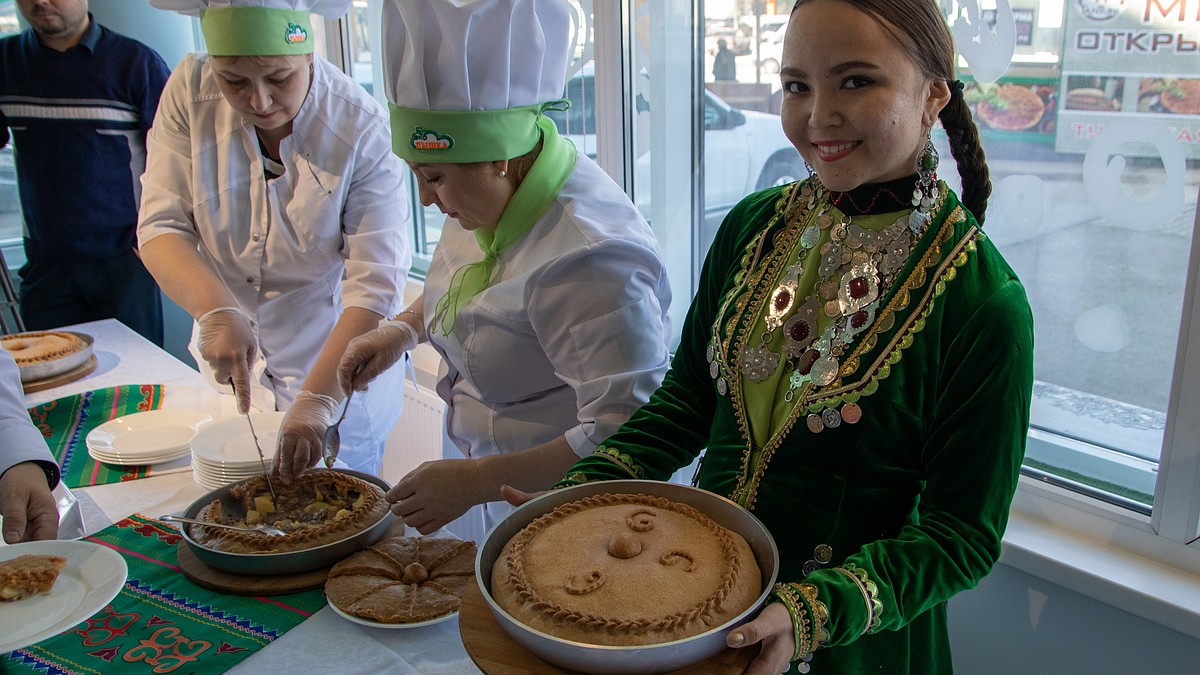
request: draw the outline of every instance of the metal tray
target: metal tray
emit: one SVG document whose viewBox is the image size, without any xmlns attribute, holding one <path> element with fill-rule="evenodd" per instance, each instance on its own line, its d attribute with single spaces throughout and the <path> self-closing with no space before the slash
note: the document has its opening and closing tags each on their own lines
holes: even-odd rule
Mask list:
<svg viewBox="0 0 1200 675">
<path fill-rule="evenodd" d="M 517 508 L 491 530 L 478 550 L 476 561 L 476 578 L 486 601 L 501 627 L 518 643 L 543 660 L 573 671 L 598 674 L 653 673 L 682 669 L 713 657 L 726 648 L 725 638 L 728 632 L 753 618 L 765 603 L 779 573 L 779 556 L 777 547 L 767 528 L 751 513 L 735 503 L 716 494 L 688 486 L 658 481 L 642 480 L 615 480 L 583 484 L 547 493 Z M 685 639 L 653 645 L 623 647 L 594 645 L 570 641 L 543 633 L 516 620 L 496 603 L 490 592 L 491 571 L 505 544 L 529 523 L 563 504 L 587 497 L 607 493 L 632 494 L 640 493 L 668 498 L 694 507 L 721 525 L 745 538 L 761 569 L 763 586 L 761 594 L 749 608 L 724 624 L 704 633 Z"/>
<path fill-rule="evenodd" d="M 20 378 L 23 383 L 45 380 L 68 372 L 86 363 L 93 353 L 94 338 L 88 334 L 72 331 L 35 331 L 37 332 L 15 334 L 7 337 L 22 337 L 36 333 L 56 332 L 72 334 L 84 341 L 85 347 L 77 352 L 69 354 L 57 359 L 23 365 L 19 365 Z"/>
<path fill-rule="evenodd" d="M 394 517 L 389 509 L 380 520 L 361 531 L 341 540 L 306 550 L 280 553 L 247 554 L 219 551 L 199 545 L 190 535 L 190 525 L 181 525 L 181 530 L 184 541 L 200 561 L 214 568 L 234 573 L 258 576 L 269 576 L 299 573 L 329 566 L 374 543 L 382 538 L 392 523 Z M 242 505 L 229 493 L 235 483 L 212 491 L 195 501 L 183 513 L 184 517 L 197 518 L 201 510 L 215 500 L 220 500 L 224 508 L 236 513 L 241 511 Z M 377 485 L 386 493 L 391 487 L 387 482 L 376 476 L 348 469 L 323 469 L 344 473 Z"/>
</svg>

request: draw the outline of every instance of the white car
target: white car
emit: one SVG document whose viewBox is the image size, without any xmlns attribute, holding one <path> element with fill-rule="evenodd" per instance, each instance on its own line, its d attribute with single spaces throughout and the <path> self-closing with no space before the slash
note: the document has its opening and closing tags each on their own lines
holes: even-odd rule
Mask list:
<svg viewBox="0 0 1200 675">
<path fill-rule="evenodd" d="M 786 26 L 759 43 L 758 48 L 759 72 L 765 75 L 774 75 L 779 73 L 781 61 L 782 49 Z"/>
<path fill-rule="evenodd" d="M 779 115 L 735 109 L 706 88 L 704 94 L 704 157 L 705 171 L 704 192 L 705 224 L 702 243 L 707 245 L 723 217 L 742 198 L 754 191 L 795 181 L 807 175 L 802 158 L 783 133 Z M 587 67 L 568 82 L 566 96 L 574 104 L 565 112 L 547 112 L 561 133 L 594 157 L 595 139 L 594 81 L 591 69 Z M 636 190 L 640 203 L 649 190 Z M 637 163 L 649 162 L 649 156 L 643 155 Z M 638 176 L 648 176 L 650 172 L 639 170 Z M 643 213 L 649 212 L 644 204 L 638 203 Z M 639 109 L 646 103 L 639 97 Z"/>
</svg>

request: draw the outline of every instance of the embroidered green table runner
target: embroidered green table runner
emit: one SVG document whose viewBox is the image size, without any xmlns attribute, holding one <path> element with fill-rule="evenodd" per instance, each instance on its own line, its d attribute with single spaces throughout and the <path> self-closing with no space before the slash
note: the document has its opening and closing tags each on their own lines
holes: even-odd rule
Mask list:
<svg viewBox="0 0 1200 675">
<path fill-rule="evenodd" d="M 269 597 L 229 595 L 201 588 L 188 580 L 178 568 L 176 553 L 182 539 L 176 527 L 136 514 L 85 539 L 112 548 L 123 556 L 129 567 L 126 584 L 110 604 L 69 631 L 0 657 L 8 673 L 143 673 L 150 674 L 223 672 L 305 620 L 326 604 L 322 589 Z"/>
<path fill-rule="evenodd" d="M 88 433 L 105 422 L 124 415 L 158 409 L 162 405 L 163 385 L 120 385 L 56 399 L 30 408 L 30 415 L 35 425 L 41 432 L 60 467 L 63 482 L 70 488 L 106 484 L 151 476 L 151 468 L 147 466 L 124 466 L 99 462 L 89 456 L 85 439 Z"/>
</svg>

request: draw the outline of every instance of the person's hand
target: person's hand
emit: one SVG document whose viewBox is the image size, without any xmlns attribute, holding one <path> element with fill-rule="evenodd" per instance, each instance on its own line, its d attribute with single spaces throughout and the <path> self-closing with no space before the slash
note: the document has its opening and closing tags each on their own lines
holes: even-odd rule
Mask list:
<svg viewBox="0 0 1200 675">
<path fill-rule="evenodd" d="M 423 535 L 427 535 L 446 525 L 463 514 L 474 505 L 488 500 L 481 488 L 481 479 L 476 461 L 468 459 L 448 459 L 424 462 L 398 482 L 386 495 L 387 500 L 392 503 L 391 511 Z"/>
<path fill-rule="evenodd" d="M 761 644 L 761 651 L 745 671 L 745 675 L 776 675 L 788 672 L 795 645 L 794 632 L 790 615 L 786 608 L 778 602 L 768 603 L 755 619 L 731 631 L 726 638 L 727 646 L 733 648 L 746 648 L 756 644 Z"/>
<path fill-rule="evenodd" d="M 338 366 L 338 380 L 342 390 L 348 392 L 352 389 L 359 391 L 366 391 L 368 383 L 399 361 L 405 353 L 416 347 L 419 342 L 419 337 L 415 329 L 405 322 L 398 320 L 384 322 L 377 328 L 359 336 L 349 342 Z"/>
<path fill-rule="evenodd" d="M 202 358 L 213 368 L 215 381 L 220 384 L 232 382 L 237 399 L 238 411 L 244 414 L 250 409 L 250 369 L 257 357 L 257 344 L 249 318 L 240 307 L 220 307 L 207 312 L 198 318 L 198 348 Z"/>
<path fill-rule="evenodd" d="M 500 489 L 500 493 L 502 497 L 506 502 L 515 507 L 520 506 L 531 500 L 547 493 L 549 491 L 542 491 L 531 493 L 519 490 L 509 485 L 502 485 Z"/>
<path fill-rule="evenodd" d="M 289 485 L 293 479 L 318 462 L 322 457 L 323 439 L 327 428 L 335 422 L 340 411 L 339 403 L 329 396 L 301 390 L 287 411 L 281 424 L 273 468 L 284 485 Z"/>
<path fill-rule="evenodd" d="M 0 475 L 0 516 L 3 516 L 4 540 L 9 544 L 15 544 L 23 541 L 56 539 L 59 523 L 56 502 L 47 483 L 46 472 L 35 462 L 30 461 L 16 464 Z"/>
</svg>

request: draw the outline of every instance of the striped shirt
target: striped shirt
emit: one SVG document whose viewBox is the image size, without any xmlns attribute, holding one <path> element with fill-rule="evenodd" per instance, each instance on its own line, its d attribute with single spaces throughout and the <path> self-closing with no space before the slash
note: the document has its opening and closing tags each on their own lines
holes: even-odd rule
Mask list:
<svg viewBox="0 0 1200 675">
<path fill-rule="evenodd" d="M 25 224 L 26 256 L 32 261 L 105 260 L 134 248 L 141 175 L 145 164 L 145 137 L 152 123 L 169 70 L 162 58 L 148 46 L 104 28 L 91 19 L 79 45 L 62 53 L 42 45 L 31 29 L 0 40 L 0 146 L 14 141 L 20 200 Z"/>
</svg>

